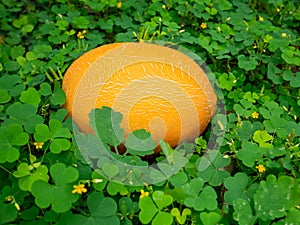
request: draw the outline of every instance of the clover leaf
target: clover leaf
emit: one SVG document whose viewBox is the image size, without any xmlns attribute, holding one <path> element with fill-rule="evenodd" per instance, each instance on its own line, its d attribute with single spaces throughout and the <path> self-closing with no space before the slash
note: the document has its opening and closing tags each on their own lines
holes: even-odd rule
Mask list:
<svg viewBox="0 0 300 225">
<path fill-rule="evenodd" d="M 19 150 L 19 146 L 23 146 L 23 145 L 27 144 L 28 140 L 29 140 L 29 136 L 27 133 L 23 132 L 23 127 L 19 124 L 11 124 L 7 126 L 9 127 L 0 127 L 0 163 L 11 162 L 13 162 L 19 159 L 20 154 Z"/>
<path fill-rule="evenodd" d="M 228 73 L 223 73 L 218 79 L 220 86 L 222 89 L 226 89 L 228 91 L 232 90 L 232 89 L 236 84 L 236 78 L 232 73 L 226 74 Z"/>
<path fill-rule="evenodd" d="M 213 186 L 216 186 L 222 183 L 229 174 L 228 172 L 223 170 L 224 167 L 230 164 L 230 159 L 228 158 L 223 157 L 221 153 L 219 151 L 215 150 L 210 150 L 207 155 L 198 160 L 198 171 L 199 169 L 198 177 L 202 178 L 203 180 Z"/>
<path fill-rule="evenodd" d="M 67 139 L 71 138 L 71 134 L 69 130 L 67 128 L 63 128 L 62 124 L 59 120 L 53 119 L 52 118 L 49 122 L 49 128 L 47 125 L 43 124 L 38 124 L 35 129 L 37 131 L 34 133 L 34 137 L 37 142 L 41 142 L 43 143 L 50 140 L 51 144 L 50 143 L 50 148 L 51 152 L 57 154 L 61 153 L 61 151 L 68 150 L 70 147 L 70 141 Z"/>
<path fill-rule="evenodd" d="M 241 68 L 247 70 L 245 71 L 253 70 L 255 69 L 258 63 L 255 59 L 250 57 L 246 57 L 245 55 L 239 55 L 238 58 L 238 66 Z"/>
<path fill-rule="evenodd" d="M 4 204 L 1 200 L 0 202 L 0 224 L 5 224 L 11 222 L 12 222 L 16 219 L 18 215 L 18 211 L 14 205 L 12 204 Z"/>
<path fill-rule="evenodd" d="M 18 182 L 19 184 L 20 189 L 24 191 L 31 191 L 32 184 L 36 181 L 38 180 L 42 180 L 46 182 L 48 182 L 49 178 L 48 174 L 48 169 L 46 166 L 42 165 L 38 166 L 36 169 L 32 168 L 26 163 L 22 163 L 17 167 L 17 171 L 14 172 L 13 175 L 18 178 L 20 178 Z"/>
<path fill-rule="evenodd" d="M 242 160 L 243 164 L 249 167 L 253 167 L 255 164 L 255 162 L 261 158 L 265 152 L 265 150 L 264 148 L 260 148 L 256 143 L 248 142 L 243 142 L 241 148 L 237 153 L 238 159 Z"/>
<path fill-rule="evenodd" d="M 127 152 L 136 155 L 143 156 L 148 155 L 154 153 L 154 150 L 156 146 L 156 142 L 153 141 L 151 133 L 148 132 L 144 129 L 140 129 L 142 130 L 136 130 L 129 134 L 125 142 L 125 145 L 127 149 Z"/>
<path fill-rule="evenodd" d="M 216 212 L 208 212 L 210 213 L 205 212 L 201 212 L 200 214 L 200 218 L 203 224 L 204 225 L 214 225 L 219 223 L 219 222 L 222 218 L 222 216 Z"/>
<path fill-rule="evenodd" d="M 247 187 L 249 178 L 248 177 L 245 173 L 238 173 L 233 177 L 228 177 L 224 182 L 224 184 L 227 190 L 225 193 L 224 198 L 226 202 L 230 205 L 234 202 L 233 201 L 237 199 L 242 197 L 246 188 Z"/>
<path fill-rule="evenodd" d="M 258 143 L 259 143 L 259 147 L 273 148 L 272 147 L 274 146 L 270 143 L 266 143 L 272 140 L 274 138 L 269 134 L 268 133 L 268 132 L 264 130 L 263 131 L 259 130 L 258 130 L 254 132 L 253 136 L 253 140 Z"/>
<path fill-rule="evenodd" d="M 269 175 L 265 181 L 261 181 L 256 193 L 255 192 L 254 199 L 255 203 L 254 205 L 256 212 L 260 217 L 263 221 L 271 220 L 282 217 L 287 215 L 287 212 L 300 202 L 300 186 L 299 182 L 290 177 L 286 176 L 280 176 L 277 180 L 274 175 Z"/>
<path fill-rule="evenodd" d="M 7 90 L 0 90 L 0 104 L 6 103 L 10 101 L 12 97 L 10 96 Z"/>
<path fill-rule="evenodd" d="M 116 147 L 124 141 L 124 131 L 120 126 L 122 119 L 122 114 L 114 111 L 113 109 L 104 106 L 100 109 L 94 109 L 89 115 L 91 122 L 90 122 L 92 127 L 96 134 L 100 139 L 103 144 L 107 144 L 116 148 Z"/>
<path fill-rule="evenodd" d="M 54 182 L 54 185 L 48 183 L 42 180 L 35 181 L 32 185 L 32 193 L 35 198 L 35 203 L 41 208 L 46 208 L 51 205 L 54 212 L 61 213 L 68 211 L 72 207 L 72 203 L 76 202 L 79 196 L 72 193 L 73 186 L 72 184 L 78 179 L 79 175 L 78 171 L 72 167 L 66 167 L 66 165 L 62 163 L 56 163 L 50 167 L 50 174 Z"/>
<path fill-rule="evenodd" d="M 298 72 L 294 74 L 293 73 L 292 71 L 288 70 L 287 70 L 283 72 L 283 78 L 288 81 L 289 81 L 291 86 L 295 88 L 299 88 L 300 86 L 300 72 Z"/>
<path fill-rule="evenodd" d="M 214 189 L 210 186 L 206 186 L 203 188 L 204 181 L 200 178 L 196 178 L 192 180 L 191 181 L 191 182 L 186 184 L 182 186 L 183 192 L 189 196 L 185 198 L 184 203 L 187 207 L 191 207 L 198 211 L 202 211 L 205 209 L 212 210 L 216 209 L 217 205 L 217 195 Z"/>
<path fill-rule="evenodd" d="M 233 217 L 238 223 L 240 225 L 245 225 L 254 224 L 255 220 L 255 218 L 252 213 L 252 209 L 248 201 L 243 199 L 238 199 L 233 202 L 234 211 L 233 216 Z"/>
<path fill-rule="evenodd" d="M 36 108 L 38 105 L 41 101 L 41 97 L 38 91 L 36 91 L 36 89 L 32 87 L 29 87 L 29 88 L 21 93 L 20 101 L 24 103 L 31 104 L 35 106 Z"/>
<path fill-rule="evenodd" d="M 54 88 L 53 93 L 50 98 L 50 102 L 54 105 L 60 105 L 64 104 L 66 100 L 66 96 L 64 91 L 62 89 L 60 83 L 56 82 L 54 82 Z"/>
<path fill-rule="evenodd" d="M 6 92 L 11 96 L 15 96 L 19 95 L 20 89 L 21 91 L 24 87 L 24 84 L 17 84 L 20 83 L 20 76 L 16 75 L 5 75 L 0 78 L 0 90 L 8 91 Z"/>
<path fill-rule="evenodd" d="M 87 204 L 89 211 L 89 216 L 80 215 L 76 214 L 77 215 L 72 215 L 68 220 L 67 224 L 74 225 L 83 225 L 81 224 L 90 225 L 119 225 L 120 223 L 119 219 L 116 215 L 117 209 L 117 203 L 112 198 L 106 197 L 101 193 L 99 192 L 95 192 L 91 194 L 90 194 L 87 199 Z"/>
<path fill-rule="evenodd" d="M 5 120 L 4 123 L 5 125 L 13 123 L 18 123 L 24 126 L 25 131 L 29 133 L 30 134 L 34 132 L 34 129 L 37 124 L 42 124 L 44 120 L 41 116 L 36 114 L 38 109 L 34 106 L 30 104 L 21 104 L 20 102 L 16 102 L 8 107 L 6 111 L 6 112 L 9 117 L 9 119 Z"/>
<path fill-rule="evenodd" d="M 165 207 L 170 206 L 168 205 L 172 204 L 173 200 L 172 196 L 168 195 L 161 191 L 155 191 L 152 196 L 153 200 L 148 196 L 142 197 L 139 202 L 139 207 L 141 210 L 139 214 L 139 218 L 140 220 L 143 224 L 147 224 L 151 221 L 151 225 L 160 225 L 162 224 L 167 225 L 171 225 L 173 222 L 173 218 L 171 214 L 167 212 L 163 211 Z"/>
</svg>

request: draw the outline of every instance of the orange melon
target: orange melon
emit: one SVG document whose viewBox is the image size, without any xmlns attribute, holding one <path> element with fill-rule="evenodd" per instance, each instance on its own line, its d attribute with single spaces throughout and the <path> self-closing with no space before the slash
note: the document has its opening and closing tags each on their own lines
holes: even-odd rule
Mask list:
<svg viewBox="0 0 300 225">
<path fill-rule="evenodd" d="M 66 94 L 66 102 L 65 107 L 82 132 L 92 132 L 88 115 L 92 109 L 107 106 L 123 114 L 123 120 L 121 126 L 125 132 L 125 137 L 132 131 L 138 129 L 145 129 L 152 133 L 154 140 L 163 139 L 174 147 L 184 140 L 192 140 L 204 131 L 215 112 L 217 99 L 208 79 L 201 67 L 190 58 L 181 52 L 161 45 L 145 43 L 115 43 L 98 47 L 86 53 L 71 64 L 64 76 L 62 87 Z"/>
</svg>

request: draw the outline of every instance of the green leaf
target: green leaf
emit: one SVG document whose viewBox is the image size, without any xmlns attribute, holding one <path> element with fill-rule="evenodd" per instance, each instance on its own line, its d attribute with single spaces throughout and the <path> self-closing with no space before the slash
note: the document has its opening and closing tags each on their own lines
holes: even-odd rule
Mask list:
<svg viewBox="0 0 300 225">
<path fill-rule="evenodd" d="M 22 92 L 21 95 L 20 100 L 21 102 L 31 104 L 35 106 L 36 107 L 37 107 L 41 100 L 40 95 L 38 91 L 36 91 L 36 89 L 32 87 L 29 87 L 27 90 Z"/>
<path fill-rule="evenodd" d="M 225 11 L 223 10 L 228 10 L 232 8 L 232 3 L 231 5 L 230 1 L 224 0 L 216 0 L 214 3 L 220 10 Z"/>
<path fill-rule="evenodd" d="M 17 46 L 13 46 L 10 51 L 10 54 L 13 59 L 15 59 L 20 56 L 23 56 L 25 52 L 25 48 L 23 46 L 19 45 Z"/>
<path fill-rule="evenodd" d="M 293 71 L 287 70 L 283 72 L 283 76 L 284 80 L 290 81 L 290 85 L 295 88 L 299 88 L 300 86 L 300 72 L 295 73 L 291 72 Z"/>
<path fill-rule="evenodd" d="M 265 150 L 259 147 L 256 143 L 248 142 L 243 142 L 241 148 L 237 153 L 238 159 L 242 160 L 243 164 L 249 167 L 253 167 L 255 164 L 255 162 L 261 158 L 265 152 Z"/>
<path fill-rule="evenodd" d="M 223 157 L 221 153 L 219 151 L 215 150 L 210 150 L 207 155 L 198 160 L 198 171 L 199 169 L 198 177 L 202 178 L 205 182 L 209 182 L 209 184 L 213 186 L 217 186 L 221 184 L 229 175 L 229 173 L 228 172 L 223 170 L 224 167 L 230 164 L 230 159 L 228 158 Z"/>
<path fill-rule="evenodd" d="M 119 173 L 119 169 L 117 165 L 115 165 L 108 163 L 104 163 L 102 166 L 102 170 L 109 180 L 110 180 L 114 177 Z"/>
<path fill-rule="evenodd" d="M 124 131 L 120 126 L 122 119 L 122 114 L 114 111 L 113 109 L 104 106 L 100 109 L 94 109 L 89 115 L 91 121 L 91 125 L 96 134 L 100 139 L 103 144 L 107 144 L 115 147 L 122 143 L 124 140 Z"/>
<path fill-rule="evenodd" d="M 50 102 L 54 105 L 62 105 L 64 104 L 66 100 L 66 96 L 64 91 L 61 88 L 61 87 L 60 83 L 56 82 L 54 82 L 54 88 L 53 93 L 50 98 Z"/>
<path fill-rule="evenodd" d="M 232 73 L 226 74 L 228 73 L 223 73 L 218 79 L 220 87 L 223 89 L 226 89 L 227 91 L 231 91 L 232 89 L 236 84 L 236 78 Z"/>
<path fill-rule="evenodd" d="M 26 34 L 31 32 L 34 28 L 35 27 L 31 24 L 27 24 L 23 26 L 21 30 L 23 34 Z"/>
<path fill-rule="evenodd" d="M 269 135 L 267 131 L 263 130 L 264 131 L 258 130 L 254 132 L 253 139 L 255 142 L 259 143 L 259 147 L 265 147 L 269 148 L 273 146 L 271 143 L 266 143 L 268 142 L 274 139 L 273 138 L 270 134 Z"/>
<path fill-rule="evenodd" d="M 203 188 L 198 196 L 187 197 L 184 202 L 184 203 L 187 207 L 191 207 L 198 211 L 202 211 L 205 209 L 211 210 L 215 210 L 217 207 L 217 195 L 214 189 L 210 186 L 207 186 Z"/>
<path fill-rule="evenodd" d="M 24 191 L 31 191 L 31 189 L 32 185 L 35 181 L 40 180 L 47 182 L 48 182 L 49 178 L 48 173 L 48 169 L 46 166 L 42 165 L 41 165 L 34 170 L 32 172 L 30 168 L 27 163 L 22 163 L 17 167 L 17 171 L 14 172 L 13 175 L 18 178 L 20 178 L 18 182 L 19 184 L 20 189 Z"/>
<path fill-rule="evenodd" d="M 158 213 L 153 220 L 151 224 L 154 225 L 159 225 L 163 224 L 165 225 L 169 225 L 173 224 L 173 218 L 171 214 L 166 212 L 159 211 Z"/>
<path fill-rule="evenodd" d="M 278 48 L 284 48 L 288 46 L 289 45 L 289 41 L 287 39 L 283 38 L 277 39 L 279 38 L 272 38 L 269 42 L 269 44 L 268 48 L 271 52 L 275 52 Z"/>
<path fill-rule="evenodd" d="M 205 212 L 201 212 L 200 214 L 200 218 L 203 224 L 204 225 L 213 225 L 218 224 L 218 223 L 222 218 L 223 217 L 219 214 L 215 212 L 208 212 L 210 213 Z"/>
<path fill-rule="evenodd" d="M 90 216 L 85 216 L 78 214 L 72 215 L 68 220 L 68 224 L 75 224 L 96 225 L 119 225 L 120 223 L 119 219 L 116 215 L 117 209 L 117 204 L 112 198 L 106 197 L 101 193 L 99 192 L 94 192 L 88 196 L 87 203 L 90 214 Z"/>
<path fill-rule="evenodd" d="M 125 217 L 130 213 L 132 212 L 134 205 L 133 207 L 133 202 L 131 198 L 127 197 L 121 197 L 119 200 L 118 205 L 122 215 Z"/>
<path fill-rule="evenodd" d="M 242 197 L 246 188 L 248 184 L 248 176 L 244 173 L 238 173 L 233 177 L 229 177 L 225 180 L 224 184 L 227 190 L 225 193 L 224 198 L 226 202 L 230 205 L 232 205 L 234 200 L 238 199 Z"/>
<path fill-rule="evenodd" d="M 11 97 L 8 93 L 8 91 L 4 90 L 0 90 L 0 104 L 6 103 L 10 101 L 11 99 Z"/>
<path fill-rule="evenodd" d="M 275 66 L 271 61 L 268 65 L 267 75 L 270 80 L 275 84 L 282 84 L 283 82 L 283 80 L 281 76 L 280 77 L 281 70 Z"/>
<path fill-rule="evenodd" d="M 188 179 L 188 177 L 186 173 L 184 172 L 177 172 L 179 173 L 175 173 L 169 180 L 171 184 L 175 187 L 180 187 L 184 184 L 187 183 Z"/>
<path fill-rule="evenodd" d="M 295 180 L 291 177 L 285 176 L 279 176 L 278 181 L 274 175 L 269 175 L 266 180 L 261 182 L 254 197 L 254 204 L 256 212 L 263 221 L 271 220 L 282 217 L 287 215 L 287 212 L 300 202 L 300 186 L 299 182 Z"/>
<path fill-rule="evenodd" d="M 43 82 L 44 83 L 40 84 L 40 88 L 39 93 L 43 96 L 48 96 L 52 94 L 52 92 L 51 85 L 49 83 Z"/>
<path fill-rule="evenodd" d="M 241 68 L 247 70 L 245 71 L 253 70 L 255 69 L 258 63 L 255 59 L 250 57 L 246 57 L 245 55 L 239 55 L 238 58 L 238 66 Z"/>
<path fill-rule="evenodd" d="M 83 16 L 77 16 L 79 17 L 74 17 L 72 21 L 72 23 L 76 28 L 83 29 L 87 29 L 89 24 L 89 20 L 88 20 Z"/>
<path fill-rule="evenodd" d="M 159 210 L 161 210 L 171 204 L 172 204 L 173 200 L 172 196 L 168 195 L 167 196 L 164 192 L 160 191 L 155 191 L 152 195 L 152 197 L 157 206 Z"/>
<path fill-rule="evenodd" d="M 184 184 L 182 187 L 183 192 L 191 196 L 197 197 L 202 189 L 202 188 L 204 184 L 204 183 L 203 179 L 199 178 L 195 178 L 193 179 L 188 183 Z"/>
<path fill-rule="evenodd" d="M 14 205 L 12 204 L 4 204 L 1 200 L 0 202 L 0 224 L 5 224 L 11 222 L 12 222 L 16 219 L 18 215 L 18 211 Z"/>
<path fill-rule="evenodd" d="M 50 172 L 51 176 L 54 181 L 54 186 L 44 181 L 40 180 L 34 182 L 32 186 L 32 193 L 35 198 L 35 203 L 41 208 L 46 208 L 51 205 L 54 212 L 61 213 L 68 211 L 72 207 L 72 203 L 76 202 L 79 196 L 72 193 L 73 187 L 72 183 L 73 183 L 77 180 L 79 176 L 78 172 L 75 168 L 71 167 L 66 167 L 66 165 L 61 163 L 56 163 L 50 167 Z"/>
<path fill-rule="evenodd" d="M 20 76 L 16 75 L 2 75 L 4 76 L 0 77 L 0 88 L 1 90 L 5 90 L 9 92 L 13 89 L 15 85 L 17 85 L 20 81 Z"/>
<path fill-rule="evenodd" d="M 71 138 L 71 134 L 69 130 L 68 129 L 63 127 L 63 125 L 61 121 L 55 119 L 51 119 L 49 122 L 49 128 L 47 125 L 43 124 L 38 124 L 35 129 L 34 137 L 37 142 L 41 142 L 43 143 L 50 140 L 51 141 L 50 148 L 51 152 L 55 154 L 59 154 L 62 151 L 68 150 L 70 147 L 70 143 L 69 138 Z"/>
<path fill-rule="evenodd" d="M 234 211 L 233 216 L 233 217 L 238 223 L 240 225 L 250 225 L 254 224 L 255 220 L 254 216 L 253 216 L 251 207 L 248 201 L 242 199 L 238 199 L 233 202 Z"/>
<path fill-rule="evenodd" d="M 115 194 L 120 193 L 121 195 L 125 195 L 128 194 L 128 190 L 125 185 L 121 184 L 122 183 L 109 182 L 106 189 L 109 194 L 112 195 L 117 195 Z"/>
<path fill-rule="evenodd" d="M 286 63 L 294 65 L 300 66 L 300 55 L 299 50 L 296 50 L 294 46 L 290 46 L 287 48 L 282 49 L 282 53 L 281 56 L 285 61 Z"/>
<path fill-rule="evenodd" d="M 152 219 L 158 212 L 158 210 L 151 198 L 147 196 L 146 196 L 142 198 L 141 198 L 139 202 L 139 207 L 141 210 L 139 214 L 139 218 L 142 223 L 144 224 L 148 224 Z"/>
<path fill-rule="evenodd" d="M 5 120 L 4 123 L 5 124 L 18 123 L 24 126 L 25 131 L 31 134 L 34 132 L 34 129 L 37 124 L 41 124 L 44 120 L 41 116 L 36 114 L 38 109 L 34 106 L 30 104 L 22 104 L 18 102 L 16 102 L 8 107 L 6 111 L 7 115 L 9 115 L 9 119 Z"/>
<path fill-rule="evenodd" d="M 9 162 L 14 162 L 19 159 L 20 154 L 19 150 L 19 146 L 23 146 L 23 145 L 27 144 L 28 140 L 29 140 L 29 136 L 27 133 L 23 132 L 23 129 L 21 125 L 17 124 L 11 124 L 7 127 L 0 127 L 0 163 Z"/>
<path fill-rule="evenodd" d="M 97 171 L 93 171 L 92 174 L 92 179 L 100 179 L 104 181 L 101 182 L 93 183 L 93 186 L 96 190 L 101 191 L 104 189 L 108 181 L 107 180 L 104 176 L 100 175 Z"/>
<path fill-rule="evenodd" d="M 129 134 L 125 142 L 125 145 L 128 153 L 130 153 L 134 155 L 144 156 L 147 155 L 154 153 L 154 150 L 156 146 L 156 142 L 152 139 L 152 135 L 144 129 L 140 129 L 142 130 L 136 130 Z"/>
</svg>

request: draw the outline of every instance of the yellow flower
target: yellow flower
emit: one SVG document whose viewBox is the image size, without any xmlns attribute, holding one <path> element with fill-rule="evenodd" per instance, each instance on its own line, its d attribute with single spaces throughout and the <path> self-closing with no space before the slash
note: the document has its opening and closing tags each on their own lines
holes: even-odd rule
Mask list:
<svg viewBox="0 0 300 225">
<path fill-rule="evenodd" d="M 122 6 L 122 2 L 118 2 L 117 4 L 117 8 L 121 8 Z"/>
<path fill-rule="evenodd" d="M 202 30 L 203 29 L 207 28 L 207 24 L 206 23 L 202 23 L 201 26 Z"/>
<path fill-rule="evenodd" d="M 162 5 L 162 8 L 165 9 L 166 9 L 166 5 Z"/>
<path fill-rule="evenodd" d="M 87 189 L 86 189 L 84 184 L 78 184 L 80 185 L 75 185 L 73 186 L 74 190 L 72 192 L 73 194 L 77 193 L 80 194 L 88 192 L 87 191 Z"/>
<path fill-rule="evenodd" d="M 34 144 L 36 148 L 37 149 L 41 149 L 42 148 L 44 143 L 40 142 L 34 142 Z"/>
<path fill-rule="evenodd" d="M 283 33 L 280 35 L 284 38 L 288 35 L 285 33 Z"/>
<path fill-rule="evenodd" d="M 77 34 L 77 36 L 80 40 L 81 39 L 85 38 L 85 35 L 87 31 L 85 30 L 81 31 L 80 30 Z"/>
<path fill-rule="evenodd" d="M 140 198 L 142 198 L 146 196 L 149 196 L 149 192 L 145 192 L 142 188 L 140 192 L 141 192 Z"/>
<path fill-rule="evenodd" d="M 252 118 L 257 119 L 259 115 L 259 113 L 255 112 L 254 112 L 250 115 L 252 115 Z"/>
<path fill-rule="evenodd" d="M 264 21 L 264 18 L 260 16 L 259 17 L 259 21 Z"/>
<path fill-rule="evenodd" d="M 258 169 L 258 172 L 261 173 L 265 172 L 266 170 L 266 169 L 263 165 L 260 165 L 256 166 L 256 169 Z"/>
</svg>

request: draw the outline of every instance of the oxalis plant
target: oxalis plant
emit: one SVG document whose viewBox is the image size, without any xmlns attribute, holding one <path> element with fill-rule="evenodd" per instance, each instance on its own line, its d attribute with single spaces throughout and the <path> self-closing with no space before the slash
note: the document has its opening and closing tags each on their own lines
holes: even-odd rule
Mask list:
<svg viewBox="0 0 300 225">
<path fill-rule="evenodd" d="M 299 181 L 300 161 L 300 119 L 300 61 L 299 42 L 300 8 L 298 0 L 266 0 L 262 1 L 230 0 L 154 1 L 80 0 L 32 1 L 0 0 L 0 7 L 0 164 L 0 224 L 31 224 L 80 225 L 85 224 L 122 225 L 139 224 L 167 225 L 176 224 L 213 225 L 217 224 L 266 225 L 300 224 L 300 185 Z M 226 116 L 213 118 L 217 127 L 213 126 L 191 143 L 184 143 L 174 149 L 161 140 L 162 151 L 153 160 L 146 160 L 144 156 L 152 153 L 154 144 L 150 134 L 144 130 L 135 131 L 123 141 L 127 150 L 123 155 L 110 150 L 120 145 L 122 115 L 110 108 L 94 109 L 91 113 L 91 125 L 95 131 L 94 135 L 83 134 L 74 127 L 63 106 L 66 97 L 61 87 L 63 74 L 72 62 L 87 51 L 99 45 L 115 42 L 150 40 L 171 42 L 189 49 L 203 59 L 215 75 L 223 94 L 226 105 Z M 224 133 L 223 138 L 216 138 L 219 150 L 210 150 L 208 139 L 212 135 L 219 135 L 220 128 Z M 186 161 L 173 174 L 172 166 L 182 155 Z M 140 168 L 156 164 L 145 176 Z M 112 125 L 119 132 L 116 138 L 108 132 Z M 99 142 L 99 149 L 88 148 Z M 123 165 L 129 165 L 130 174 L 126 169 Z M 102 123 L 98 123 L 96 118 L 101 118 Z"/>
</svg>

